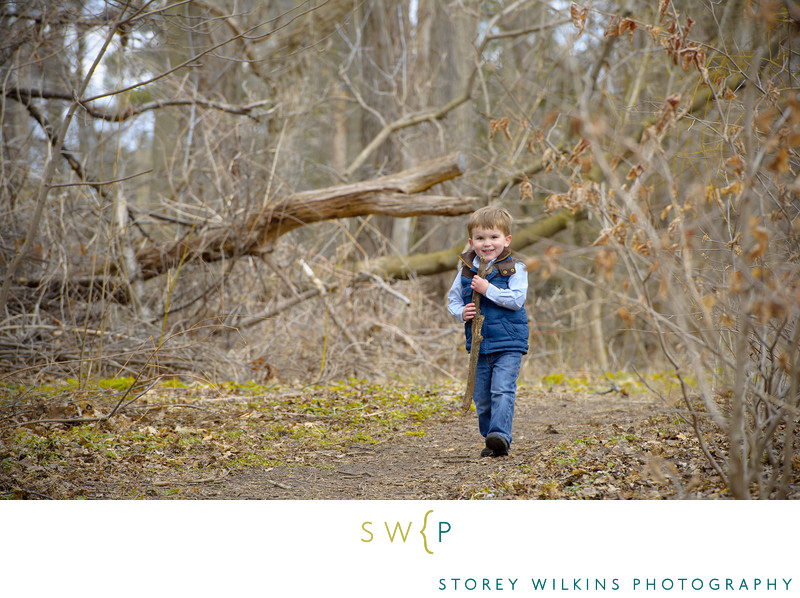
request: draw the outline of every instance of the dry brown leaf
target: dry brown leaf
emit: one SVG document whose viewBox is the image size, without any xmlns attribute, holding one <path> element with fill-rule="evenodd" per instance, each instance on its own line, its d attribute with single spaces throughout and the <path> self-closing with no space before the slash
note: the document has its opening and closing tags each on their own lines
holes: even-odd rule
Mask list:
<svg viewBox="0 0 800 598">
<path fill-rule="evenodd" d="M 621 35 L 627 32 L 631 41 L 634 33 L 638 26 L 636 22 L 630 19 L 626 18 L 621 22 L 619 30 Z"/>
<path fill-rule="evenodd" d="M 650 241 L 642 241 L 634 237 L 630 245 L 632 250 L 641 255 L 650 255 L 651 251 L 651 246 Z"/>
<path fill-rule="evenodd" d="M 769 169 L 779 174 L 789 172 L 790 168 L 789 161 L 789 153 L 787 149 L 782 147 L 777 152 L 773 160 L 768 166 Z"/>
<path fill-rule="evenodd" d="M 773 122 L 775 117 L 775 110 L 774 106 L 770 106 L 763 111 L 756 114 L 754 121 L 760 131 L 765 132 L 771 131 Z"/>
<path fill-rule="evenodd" d="M 551 245 L 544 251 L 544 255 L 546 266 L 547 266 L 543 272 L 542 277 L 545 279 L 554 274 L 558 271 L 558 256 L 563 253 L 563 249 L 555 245 Z"/>
<path fill-rule="evenodd" d="M 728 293 L 732 295 L 738 294 L 742 291 L 743 287 L 743 276 L 740 271 L 736 271 L 731 274 L 730 278 L 730 282 L 728 288 Z"/>
<path fill-rule="evenodd" d="M 620 307 L 616 313 L 628 327 L 633 327 L 635 323 L 635 318 L 625 307 Z"/>
<path fill-rule="evenodd" d="M 545 250 L 544 254 L 546 258 L 551 259 L 555 259 L 563 253 L 563 249 L 555 245 L 551 245 Z"/>
<path fill-rule="evenodd" d="M 598 275 L 601 275 L 608 281 L 612 280 L 613 270 L 618 258 L 617 254 L 614 250 L 608 249 L 604 249 L 597 253 L 595 260 L 595 268 Z"/>
<path fill-rule="evenodd" d="M 533 188 L 526 174 L 520 184 L 520 196 L 519 198 L 521 201 L 527 199 L 533 201 Z"/>
<path fill-rule="evenodd" d="M 588 8 L 583 7 L 575 3 L 573 3 L 570 8 L 571 17 L 573 24 L 578 30 L 577 36 L 580 37 L 583 33 L 588 15 Z"/>
<path fill-rule="evenodd" d="M 542 260 L 537 257 L 533 257 L 525 261 L 526 268 L 529 272 L 533 272 L 541 268 L 542 264 Z"/>
<path fill-rule="evenodd" d="M 786 308 L 783 304 L 773 300 L 760 300 L 755 302 L 750 306 L 749 313 L 761 323 L 766 324 L 771 318 L 783 318 L 786 314 Z"/>
<path fill-rule="evenodd" d="M 493 140 L 495 134 L 498 130 L 502 130 L 508 140 L 512 139 L 511 135 L 509 131 L 509 122 L 510 122 L 508 117 L 502 117 L 501 119 L 495 120 L 490 121 L 490 134 L 489 141 Z"/>
<path fill-rule="evenodd" d="M 544 172 L 548 173 L 555 169 L 558 161 L 558 157 L 555 151 L 551 148 L 547 148 L 544 153 L 542 157 L 542 162 L 544 165 Z"/>
<path fill-rule="evenodd" d="M 545 213 L 549 214 L 558 209 L 560 209 L 562 202 L 562 195 L 558 194 L 552 194 L 545 198 L 544 205 Z"/>
<path fill-rule="evenodd" d="M 590 147 L 590 143 L 585 139 L 581 138 L 572 150 L 568 159 L 568 164 L 574 164 L 578 159 L 580 155 L 584 152 Z"/>
<path fill-rule="evenodd" d="M 710 293 L 705 295 L 701 298 L 701 302 L 705 309 L 710 310 L 715 306 L 717 302 L 717 298 L 712 294 Z"/>
<path fill-rule="evenodd" d="M 759 225 L 752 228 L 751 231 L 757 243 L 748 251 L 747 257 L 751 262 L 762 256 L 767 251 L 769 238 L 769 231 L 764 227 Z"/>
<path fill-rule="evenodd" d="M 664 20 L 672 0 L 659 0 L 659 21 Z"/>
<path fill-rule="evenodd" d="M 600 231 L 599 235 L 591 245 L 592 246 L 598 246 L 607 244 L 610 239 L 613 230 L 610 226 Z"/>
<path fill-rule="evenodd" d="M 677 110 L 681 100 L 681 93 L 675 93 L 666 99 L 654 127 L 656 135 L 660 137 L 674 124 L 677 114 Z"/>
<path fill-rule="evenodd" d="M 727 159 L 724 164 L 725 168 L 729 170 L 732 170 L 735 174 L 740 175 L 744 172 L 744 164 L 740 156 L 734 155 Z"/>
<path fill-rule="evenodd" d="M 621 19 L 617 16 L 615 16 L 606 28 L 604 33 L 604 37 L 617 37 L 627 33 L 632 40 L 633 34 L 637 27 L 636 21 L 626 18 Z"/>
<path fill-rule="evenodd" d="M 717 320 L 720 325 L 730 328 L 734 326 L 735 322 L 731 316 L 727 312 L 723 312 L 718 316 Z"/>
<path fill-rule="evenodd" d="M 540 151 L 543 146 L 544 136 L 543 132 L 538 129 L 534 129 L 530 136 L 527 144 L 527 148 L 530 153 L 535 155 L 537 153 L 534 147 L 534 143 L 538 144 Z"/>
<path fill-rule="evenodd" d="M 639 177 L 644 170 L 644 167 L 641 165 L 634 165 L 628 173 L 626 177 L 627 180 L 633 180 Z"/>
</svg>

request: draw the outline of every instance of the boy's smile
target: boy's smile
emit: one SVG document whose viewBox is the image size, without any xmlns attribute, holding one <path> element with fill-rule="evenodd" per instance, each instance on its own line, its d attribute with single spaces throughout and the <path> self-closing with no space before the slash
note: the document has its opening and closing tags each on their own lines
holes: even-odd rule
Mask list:
<svg viewBox="0 0 800 598">
<path fill-rule="evenodd" d="M 511 240 L 511 235 L 506 236 L 501 230 L 493 228 L 486 229 L 477 227 L 473 229 L 469 244 L 478 256 L 490 261 L 499 257 L 505 248 L 509 247 Z"/>
</svg>

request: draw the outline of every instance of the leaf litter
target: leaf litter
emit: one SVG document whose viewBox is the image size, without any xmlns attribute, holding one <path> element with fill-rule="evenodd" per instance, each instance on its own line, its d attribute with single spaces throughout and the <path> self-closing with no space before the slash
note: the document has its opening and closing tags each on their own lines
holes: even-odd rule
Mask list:
<svg viewBox="0 0 800 598">
<path fill-rule="evenodd" d="M 466 416 L 459 410 L 463 387 L 455 382 L 420 385 L 399 380 L 384 385 L 353 379 L 325 385 L 300 387 L 247 385 L 158 384 L 121 412 L 103 421 L 118 399 L 113 388 L 98 386 L 92 389 L 2 387 L 0 398 L 0 496 L 7 499 L 631 499 L 728 497 L 728 492 L 703 455 L 693 431 L 672 404 L 631 384 L 614 385 L 617 391 L 598 393 L 587 380 L 579 383 L 558 376 L 519 386 L 512 449 L 508 458 L 480 458 L 482 444 L 473 410 Z"/>
</svg>

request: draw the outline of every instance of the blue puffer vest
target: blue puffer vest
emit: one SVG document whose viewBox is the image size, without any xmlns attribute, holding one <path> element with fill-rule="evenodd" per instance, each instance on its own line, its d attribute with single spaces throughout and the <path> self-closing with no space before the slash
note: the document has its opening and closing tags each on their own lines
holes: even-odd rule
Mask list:
<svg viewBox="0 0 800 598">
<path fill-rule="evenodd" d="M 516 311 L 505 308 L 491 301 L 486 296 L 481 296 L 480 307 L 484 320 L 482 328 L 483 339 L 480 346 L 480 355 L 501 351 L 519 351 L 527 354 L 529 333 L 527 314 L 524 307 Z M 500 289 L 507 289 L 510 276 L 515 273 L 516 261 L 506 249 L 492 265 L 492 269 L 485 279 Z M 462 297 L 465 305 L 472 302 L 471 278 L 478 272 L 473 265 L 475 251 L 469 251 L 459 256 L 464 265 L 461 271 Z M 465 322 L 466 350 L 471 351 L 472 331 L 472 321 Z"/>
</svg>

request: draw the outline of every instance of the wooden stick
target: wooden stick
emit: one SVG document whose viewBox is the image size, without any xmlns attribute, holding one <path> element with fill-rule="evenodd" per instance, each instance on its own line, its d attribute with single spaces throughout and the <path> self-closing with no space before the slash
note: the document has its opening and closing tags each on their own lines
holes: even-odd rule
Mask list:
<svg viewBox="0 0 800 598">
<path fill-rule="evenodd" d="M 462 406 L 463 412 L 468 412 L 473 401 L 473 395 L 475 386 L 477 365 L 481 343 L 483 339 L 481 332 L 484 316 L 481 314 L 480 303 L 481 294 L 473 290 L 472 297 L 472 302 L 475 304 L 476 310 L 475 316 L 472 321 L 472 335 L 470 355 L 469 370 L 467 382 L 467 387 L 463 399 Z M 486 260 L 481 257 L 477 276 L 485 278 L 488 264 Z"/>
</svg>

